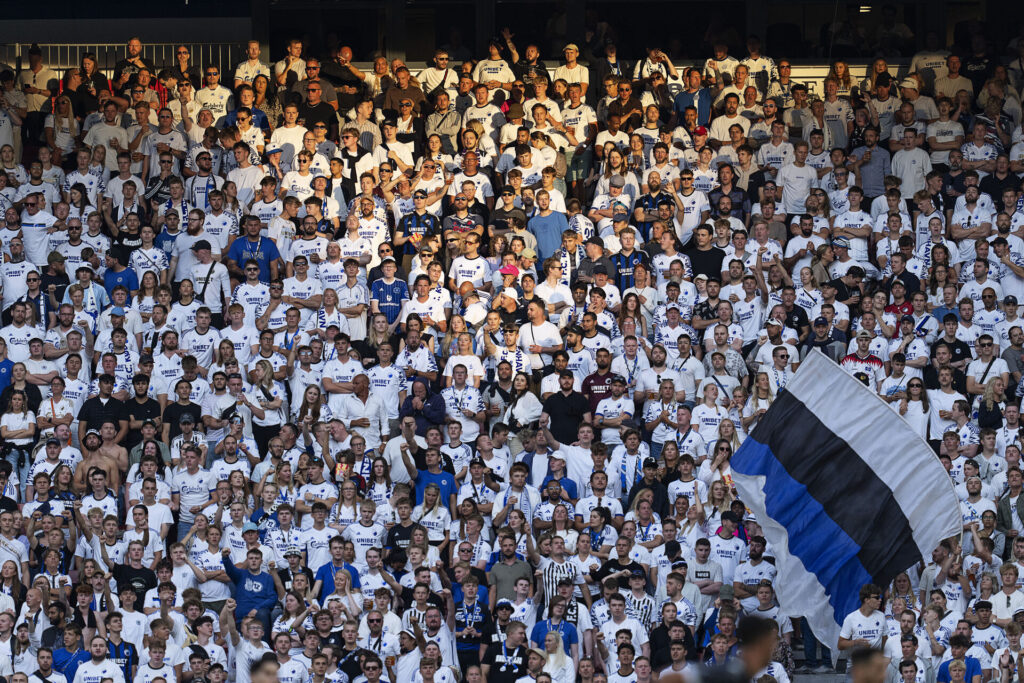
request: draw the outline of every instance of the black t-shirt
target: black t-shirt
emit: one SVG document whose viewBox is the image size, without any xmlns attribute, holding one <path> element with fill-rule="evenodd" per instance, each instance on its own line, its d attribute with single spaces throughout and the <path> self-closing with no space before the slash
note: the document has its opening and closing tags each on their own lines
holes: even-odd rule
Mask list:
<svg viewBox="0 0 1024 683">
<path fill-rule="evenodd" d="M 596 574 L 591 575 L 597 583 L 601 583 L 604 579 L 617 572 L 624 570 L 634 571 L 639 570 L 643 573 L 643 566 L 637 562 L 633 561 L 624 564 L 617 560 L 609 560 L 603 564 Z M 616 579 L 621 589 L 629 589 L 629 576 L 619 576 Z"/>
<path fill-rule="evenodd" d="M 713 246 L 704 252 L 695 247 L 688 249 L 684 252 L 690 259 L 694 278 L 701 274 L 707 275 L 710 278 L 721 279 L 721 274 L 725 253 L 722 249 Z"/>
<path fill-rule="evenodd" d="M 927 364 L 922 373 L 925 386 L 927 390 L 939 389 L 938 373 L 932 364 Z M 962 371 L 954 369 L 953 375 L 952 388 L 957 392 L 965 396 L 968 394 L 966 386 L 966 375 Z"/>
<path fill-rule="evenodd" d="M 114 398 L 107 399 L 105 404 L 98 395 L 84 402 L 78 416 L 80 422 L 85 422 L 88 429 L 94 429 L 99 430 L 104 422 L 110 421 L 118 426 L 123 409 L 123 402 Z"/>
<path fill-rule="evenodd" d="M 501 649 L 501 644 L 507 639 L 506 630 L 511 621 L 504 626 L 500 625 L 495 619 L 488 623 L 486 628 L 483 633 L 483 642 L 488 645 L 488 653 L 491 645 L 497 645 L 500 654 Z"/>
<path fill-rule="evenodd" d="M 130 583 L 135 589 L 136 594 L 144 597 L 147 591 L 157 587 L 158 582 L 154 571 L 144 566 L 136 569 L 126 564 L 115 564 L 112 573 L 116 583 L 119 587 Z"/>
<path fill-rule="evenodd" d="M 178 435 L 182 433 L 179 424 L 181 416 L 185 414 L 190 414 L 194 419 L 197 431 L 202 424 L 202 407 L 190 401 L 187 405 L 181 405 L 176 401 L 167 406 L 164 410 L 163 417 L 163 423 L 170 425 L 169 439 L 173 440 Z"/>
<path fill-rule="evenodd" d="M 795 330 L 799 333 L 804 329 L 809 327 L 809 320 L 806 311 L 800 306 L 794 305 L 793 310 L 786 313 L 786 318 L 785 322 L 786 326 Z"/>
<path fill-rule="evenodd" d="M 956 363 L 963 360 L 970 362 L 972 358 L 970 346 L 964 340 L 956 339 L 952 342 L 946 341 L 942 336 L 933 343 L 930 353 L 930 358 L 935 358 L 937 348 L 940 343 L 946 344 L 950 349 L 952 356 L 949 363 Z"/>
<path fill-rule="evenodd" d="M 567 397 L 560 391 L 548 397 L 545 401 L 543 407 L 544 412 L 550 417 L 550 430 L 558 442 L 568 444 L 574 443 L 577 439 L 578 426 L 586 413 L 590 411 L 590 404 L 582 393 L 574 391 Z"/>
<path fill-rule="evenodd" d="M 322 123 L 330 127 L 337 121 L 336 112 L 332 106 L 322 101 L 316 105 L 302 104 L 299 105 L 299 118 L 304 121 L 305 128 L 312 129 L 315 123 Z"/>
<path fill-rule="evenodd" d="M 385 547 L 392 551 L 399 548 L 404 550 L 410 543 L 412 530 L 419 526 L 414 523 L 405 528 L 399 523 L 393 525 L 388 531 L 385 542 Z"/>
<path fill-rule="evenodd" d="M 407 609 L 415 606 L 414 588 L 403 587 L 402 592 L 400 596 Z M 447 612 L 444 603 L 441 598 L 432 592 L 430 592 L 426 600 L 429 607 L 437 607 L 443 615 Z"/>
<path fill-rule="evenodd" d="M 359 659 L 359 654 L 361 648 L 356 648 L 352 650 L 346 650 L 343 646 L 338 655 L 338 669 L 347 675 L 349 681 L 353 681 L 362 674 Z"/>
<path fill-rule="evenodd" d="M 527 649 L 521 645 L 511 650 L 502 644 L 492 644 L 487 648 L 481 663 L 489 665 L 488 678 L 488 683 L 513 683 L 526 673 L 526 659 Z"/>
<path fill-rule="evenodd" d="M 121 418 L 127 421 L 133 419 L 144 421 L 148 419 L 155 420 L 160 417 L 161 411 L 159 403 L 155 400 L 147 397 L 141 404 L 134 398 L 130 399 L 124 403 Z M 126 449 L 130 451 L 136 445 L 142 441 L 141 431 L 137 429 L 129 429 L 126 435 L 126 439 L 124 445 Z"/>
</svg>

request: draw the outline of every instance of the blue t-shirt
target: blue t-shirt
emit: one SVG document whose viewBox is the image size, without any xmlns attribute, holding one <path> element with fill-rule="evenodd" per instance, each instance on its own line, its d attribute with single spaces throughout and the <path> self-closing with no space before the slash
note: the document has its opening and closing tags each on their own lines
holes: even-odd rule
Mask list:
<svg viewBox="0 0 1024 683">
<path fill-rule="evenodd" d="M 423 496 L 424 490 L 428 484 L 432 483 L 437 485 L 440 489 L 440 504 L 447 507 L 449 496 L 458 492 L 458 488 L 453 475 L 445 471 L 435 474 L 425 470 L 418 470 L 418 475 L 416 481 L 416 503 L 420 505 L 423 501 Z"/>
<path fill-rule="evenodd" d="M 88 651 L 80 648 L 73 652 L 69 651 L 63 647 L 52 651 L 53 661 L 52 669 L 64 675 L 69 681 L 73 681 L 79 666 L 83 663 L 91 660 L 91 656 Z"/>
<path fill-rule="evenodd" d="M 165 253 L 169 262 L 173 255 L 174 246 L 178 236 L 182 234 L 180 231 L 172 235 L 165 228 L 154 238 L 154 246 L 163 250 Z"/>
<path fill-rule="evenodd" d="M 453 582 L 452 585 L 452 594 L 453 602 L 458 605 L 464 601 L 464 594 L 461 585 Z M 478 598 L 478 602 L 483 605 L 488 605 L 488 592 L 487 587 L 480 585 L 477 592 Z"/>
<path fill-rule="evenodd" d="M 553 211 L 549 216 L 536 215 L 528 221 L 528 229 L 535 237 L 537 241 L 537 253 L 541 262 L 556 253 L 562 245 L 562 232 L 570 228 L 565 214 Z"/>
<path fill-rule="evenodd" d="M 564 477 L 558 480 L 560 484 L 566 491 L 571 499 L 575 500 L 579 498 L 578 491 L 576 483 L 567 477 Z M 540 487 L 540 491 L 544 491 L 548 482 L 554 479 L 553 475 L 547 474 Z"/>
<path fill-rule="evenodd" d="M 255 242 L 246 237 L 242 237 L 233 241 L 228 252 L 228 257 L 240 267 L 244 267 L 245 262 L 251 259 L 257 262 L 260 269 L 259 278 L 262 283 L 269 284 L 270 280 L 270 263 L 280 259 L 280 254 L 275 243 L 271 239 L 260 236 Z"/>
<path fill-rule="evenodd" d="M 139 286 L 138 278 L 133 268 L 127 268 L 118 273 L 108 268 L 104 274 L 104 286 L 109 296 L 112 295 L 113 289 L 119 285 L 123 285 L 131 292 L 138 290 Z"/>
<path fill-rule="evenodd" d="M 374 281 L 370 286 L 371 294 L 371 300 L 377 301 L 381 313 L 385 314 L 390 325 L 398 319 L 404 301 L 410 299 L 409 287 L 405 281 L 397 278 L 390 284 L 386 283 L 382 277 Z"/>
<path fill-rule="evenodd" d="M 360 588 L 359 573 L 352 565 L 343 562 L 341 566 L 335 566 L 331 560 L 319 568 L 316 572 L 314 581 L 322 581 L 320 596 L 321 600 L 335 591 L 335 583 L 334 578 L 337 571 L 344 569 L 349 572 L 351 580 L 352 588 L 355 589 Z"/>
<path fill-rule="evenodd" d="M 578 633 L 575 626 L 563 620 L 558 625 L 553 625 L 550 619 L 546 620 L 540 621 L 534 626 L 529 639 L 539 647 L 543 646 L 547 633 L 551 631 L 557 631 L 562 636 L 564 652 L 570 652 L 570 648 L 572 644 L 578 643 Z"/>
<path fill-rule="evenodd" d="M 972 681 L 974 676 L 982 677 L 983 673 L 980 663 L 976 658 L 969 656 L 964 657 L 966 669 L 965 681 Z M 951 660 L 941 663 L 935 679 L 940 683 L 950 683 L 951 679 L 949 672 L 949 665 Z"/>
</svg>

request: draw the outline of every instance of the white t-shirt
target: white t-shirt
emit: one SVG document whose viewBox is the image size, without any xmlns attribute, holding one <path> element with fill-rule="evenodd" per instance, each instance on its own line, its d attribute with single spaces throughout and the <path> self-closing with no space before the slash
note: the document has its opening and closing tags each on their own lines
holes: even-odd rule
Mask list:
<svg viewBox="0 0 1024 683">
<path fill-rule="evenodd" d="M 840 637 L 852 640 L 862 639 L 868 641 L 870 647 L 881 648 L 883 637 L 887 635 L 887 624 L 885 614 L 876 610 L 866 617 L 859 608 L 846 616 L 841 628 Z"/>
</svg>

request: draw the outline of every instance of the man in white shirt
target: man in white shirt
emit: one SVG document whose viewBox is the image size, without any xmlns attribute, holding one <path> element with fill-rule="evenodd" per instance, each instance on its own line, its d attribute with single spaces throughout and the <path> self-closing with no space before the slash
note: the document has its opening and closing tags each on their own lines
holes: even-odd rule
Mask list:
<svg viewBox="0 0 1024 683">
<path fill-rule="evenodd" d="M 794 143 L 794 160 L 780 169 L 777 176 L 777 185 L 782 194 L 782 201 L 785 213 L 790 215 L 805 213 L 805 200 L 811 188 L 816 184 L 818 179 L 817 172 L 805 163 L 808 155 L 809 146 L 806 141 L 800 140 Z"/>
</svg>

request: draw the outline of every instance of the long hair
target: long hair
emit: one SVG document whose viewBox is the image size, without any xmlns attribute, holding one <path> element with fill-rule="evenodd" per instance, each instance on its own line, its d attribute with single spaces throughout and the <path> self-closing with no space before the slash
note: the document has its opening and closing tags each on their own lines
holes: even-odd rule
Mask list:
<svg viewBox="0 0 1024 683">
<path fill-rule="evenodd" d="M 930 408 L 930 404 L 927 390 L 922 380 L 918 378 L 911 378 L 908 383 L 916 381 L 921 383 L 920 401 L 922 404 L 922 412 L 927 415 Z M 908 395 L 908 402 L 909 400 L 909 393 Z"/>
<path fill-rule="evenodd" d="M 75 118 L 71 101 L 67 95 L 59 95 L 56 99 L 53 113 L 55 129 L 62 125 L 66 125 L 70 134 L 73 136 L 77 133 L 77 122 Z M 68 104 L 68 115 L 64 116 L 60 114 L 61 108 L 58 106 L 62 103 Z"/>
<path fill-rule="evenodd" d="M 1002 380 L 997 376 L 990 379 L 986 382 L 985 389 L 982 400 L 987 410 L 993 411 L 1001 400 L 1000 396 L 996 394 L 995 383 Z"/>
<path fill-rule="evenodd" d="M 385 458 L 378 456 L 373 459 L 371 466 L 371 471 L 370 480 L 367 484 L 371 486 L 376 483 L 376 476 L 374 472 L 375 467 L 378 462 L 382 463 L 384 467 L 384 471 L 383 475 L 384 481 L 389 490 L 393 487 L 393 482 L 391 477 L 389 461 Z"/>
<path fill-rule="evenodd" d="M 303 398 L 297 413 L 296 422 L 301 423 L 306 415 L 311 415 L 313 419 L 314 423 L 320 421 L 322 404 L 322 391 L 319 385 L 315 384 L 309 384 L 303 391 Z M 310 404 L 306 399 L 305 394 L 310 388 L 316 388 L 319 395 L 318 401 L 314 404 Z M 264 360 L 259 362 L 268 362 Z"/>
<path fill-rule="evenodd" d="M 272 389 L 274 384 L 274 369 L 270 362 L 264 359 L 260 359 L 256 364 L 263 372 L 262 376 L 256 384 L 268 390 Z"/>
</svg>

